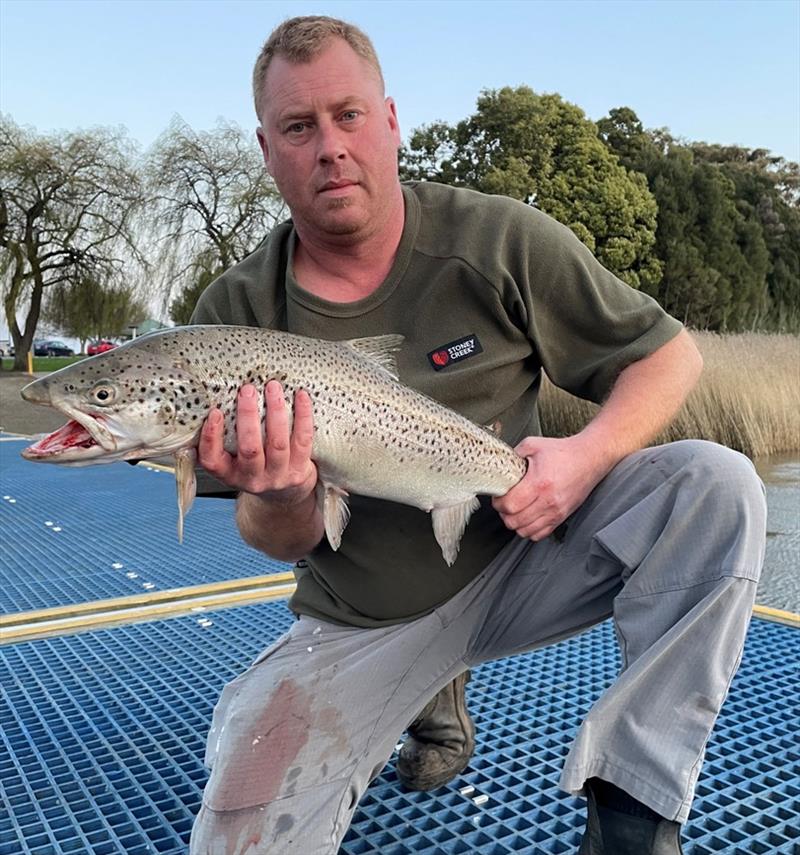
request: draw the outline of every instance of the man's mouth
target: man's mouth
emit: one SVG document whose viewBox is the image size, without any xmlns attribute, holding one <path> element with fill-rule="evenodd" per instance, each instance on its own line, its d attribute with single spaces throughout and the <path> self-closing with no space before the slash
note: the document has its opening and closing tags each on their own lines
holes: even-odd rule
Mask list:
<svg viewBox="0 0 800 855">
<path fill-rule="evenodd" d="M 319 192 L 334 195 L 341 193 L 347 192 L 348 189 L 357 186 L 358 182 L 350 180 L 339 180 L 337 181 L 329 181 L 322 185 Z"/>
</svg>

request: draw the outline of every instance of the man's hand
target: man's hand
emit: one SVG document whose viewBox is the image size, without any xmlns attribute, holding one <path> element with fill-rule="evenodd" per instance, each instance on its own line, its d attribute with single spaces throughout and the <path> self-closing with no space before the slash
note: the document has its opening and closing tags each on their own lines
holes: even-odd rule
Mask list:
<svg viewBox="0 0 800 855">
<path fill-rule="evenodd" d="M 561 439 L 534 437 L 525 438 L 515 448 L 516 452 L 528 460 L 528 469 L 523 479 L 504 495 L 493 499 L 493 506 L 499 513 L 505 525 L 521 537 L 538 541 L 548 536 L 571 514 L 578 508 L 608 471 L 604 461 L 579 436 Z"/>
<path fill-rule="evenodd" d="M 281 561 L 294 561 L 308 554 L 324 536 L 324 524 L 315 493 L 318 471 L 311 457 L 314 431 L 312 403 L 308 393 L 301 390 L 295 394 L 293 426 L 289 428 L 289 416 L 281 384 L 270 380 L 264 391 L 266 408 L 265 434 L 262 440 L 256 388 L 249 384 L 242 387 L 238 394 L 236 428 L 237 450 L 235 456 L 225 451 L 223 445 L 224 418 L 219 411 L 212 411 L 202 429 L 198 451 L 199 462 L 207 472 L 230 487 L 241 491 L 237 503 L 237 523 L 242 538 L 253 547 Z"/>
<path fill-rule="evenodd" d="M 493 504 L 506 525 L 522 537 L 537 541 L 549 535 L 580 506 L 594 488 L 622 458 L 649 443 L 673 418 L 702 371 L 702 359 L 687 330 L 682 330 L 675 337 L 647 356 L 629 365 L 621 371 L 607 399 L 593 419 L 579 434 L 563 439 L 527 437 L 516 448 L 517 453 L 528 459 L 528 469 L 524 478 L 504 496 L 495 498 Z"/>
<path fill-rule="evenodd" d="M 286 506 L 300 504 L 313 493 L 317 480 L 317 469 L 311 458 L 314 428 L 312 405 L 308 393 L 300 389 L 295 395 L 293 427 L 289 429 L 289 418 L 281 384 L 273 380 L 265 388 L 266 430 L 263 441 L 258 407 L 256 387 L 247 384 L 238 393 L 236 426 L 237 452 L 234 456 L 223 449 L 224 418 L 219 409 L 212 410 L 202 428 L 198 450 L 199 463 L 206 471 L 231 488 L 258 496 L 268 502 Z"/>
</svg>

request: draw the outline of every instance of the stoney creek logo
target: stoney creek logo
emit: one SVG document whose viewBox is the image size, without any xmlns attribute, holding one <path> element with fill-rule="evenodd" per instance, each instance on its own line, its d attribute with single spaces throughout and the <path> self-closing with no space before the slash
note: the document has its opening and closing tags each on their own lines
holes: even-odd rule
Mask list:
<svg viewBox="0 0 800 855">
<path fill-rule="evenodd" d="M 472 334 L 436 348 L 428 354 L 429 362 L 437 372 L 452 364 L 483 352 L 482 347 L 476 335 Z"/>
</svg>

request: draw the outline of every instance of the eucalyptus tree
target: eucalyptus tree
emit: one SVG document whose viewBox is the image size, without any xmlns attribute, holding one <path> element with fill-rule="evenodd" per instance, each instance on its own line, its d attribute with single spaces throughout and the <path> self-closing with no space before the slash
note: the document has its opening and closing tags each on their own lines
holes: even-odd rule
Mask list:
<svg viewBox="0 0 800 855">
<path fill-rule="evenodd" d="M 107 277 L 120 273 L 131 259 L 142 260 L 135 242 L 134 218 L 142 203 L 141 184 L 135 165 L 137 152 L 122 129 L 99 128 L 47 135 L 17 125 L 9 116 L 0 116 L 0 270 L 5 316 L 15 348 L 15 369 L 24 369 L 46 293 L 88 277 Z"/>
</svg>

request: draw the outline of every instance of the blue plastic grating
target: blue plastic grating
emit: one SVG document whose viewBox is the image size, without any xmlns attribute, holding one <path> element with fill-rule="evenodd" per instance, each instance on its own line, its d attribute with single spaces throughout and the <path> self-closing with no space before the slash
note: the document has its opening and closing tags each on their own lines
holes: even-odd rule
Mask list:
<svg viewBox="0 0 800 855">
<path fill-rule="evenodd" d="M 235 533 L 233 501 L 221 499 L 198 499 L 186 519 L 184 545 L 178 544 L 176 533 L 177 511 L 173 476 L 167 472 L 124 464 L 72 469 L 23 461 L 18 454 L 28 441 L 12 440 L 0 433 L 0 529 L 4 548 L 0 556 L 0 612 L 16 612 L 190 585 L 285 571 L 289 566 L 271 560 L 243 544 Z M 758 601 L 776 608 L 800 611 L 800 575 L 797 571 L 797 555 L 800 544 L 800 517 L 793 483 L 767 485 L 771 535 L 767 544 L 767 561 L 758 593 Z"/>
<path fill-rule="evenodd" d="M 18 456 L 26 442 L 0 441 L 0 525 L 3 547 L 0 557 L 0 612 L 6 613 L 42 608 L 283 571 L 289 568 L 248 547 L 235 535 L 234 502 L 223 499 L 198 499 L 185 521 L 184 544 L 177 543 L 177 510 L 174 477 L 168 472 L 122 463 L 78 469 L 31 463 Z"/>
<path fill-rule="evenodd" d="M 0 650 L 2 697 L 0 767 L 0 855 L 144 855 L 148 853 L 184 853 L 206 775 L 201 759 L 212 709 L 223 684 L 240 671 L 291 619 L 283 603 L 274 603 L 206 613 L 202 619 L 184 618 L 14 645 Z M 486 855 L 575 853 L 583 824 L 582 803 L 560 792 L 555 784 L 570 741 L 586 710 L 614 676 L 619 662 L 612 630 L 607 623 L 577 638 L 531 653 L 475 668 L 468 696 L 478 730 L 476 754 L 464 775 L 437 793 L 403 793 L 390 763 L 366 792 L 341 851 L 345 855 Z M 710 744 L 693 814 L 686 830 L 686 855 L 798 855 L 800 851 L 800 750 L 796 736 L 800 730 L 800 649 L 796 630 L 755 620 L 740 669 Z"/>
</svg>

